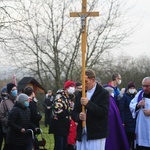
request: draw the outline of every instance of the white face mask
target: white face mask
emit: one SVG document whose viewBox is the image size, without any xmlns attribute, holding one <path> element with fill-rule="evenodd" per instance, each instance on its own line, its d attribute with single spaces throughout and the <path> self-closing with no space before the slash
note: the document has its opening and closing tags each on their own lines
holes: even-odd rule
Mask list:
<svg viewBox="0 0 150 150">
<path fill-rule="evenodd" d="M 118 80 L 118 85 L 121 84 L 122 80 Z"/>
<path fill-rule="evenodd" d="M 75 87 L 69 87 L 67 90 L 69 94 L 73 94 L 75 91 Z"/>
<path fill-rule="evenodd" d="M 136 93 L 135 92 L 135 89 L 129 89 L 129 93 L 132 94 Z"/>
</svg>

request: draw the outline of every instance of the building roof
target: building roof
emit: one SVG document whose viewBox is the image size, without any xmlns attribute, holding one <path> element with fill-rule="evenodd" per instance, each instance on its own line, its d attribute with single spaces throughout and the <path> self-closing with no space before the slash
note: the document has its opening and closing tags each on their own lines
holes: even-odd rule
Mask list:
<svg viewBox="0 0 150 150">
<path fill-rule="evenodd" d="M 32 77 L 25 77 L 19 81 L 18 84 L 18 90 L 19 94 L 20 92 L 24 92 L 23 91 L 26 86 L 30 86 L 34 89 L 35 95 L 37 91 L 38 91 L 45 94 L 46 92 L 44 88 Z"/>
</svg>

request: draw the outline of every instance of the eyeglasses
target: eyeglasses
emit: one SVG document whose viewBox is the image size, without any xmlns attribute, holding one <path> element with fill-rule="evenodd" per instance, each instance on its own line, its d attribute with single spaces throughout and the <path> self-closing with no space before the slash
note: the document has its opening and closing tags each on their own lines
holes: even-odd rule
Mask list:
<svg viewBox="0 0 150 150">
<path fill-rule="evenodd" d="M 143 89 L 145 86 L 146 88 L 150 87 L 150 85 L 142 85 Z"/>
</svg>

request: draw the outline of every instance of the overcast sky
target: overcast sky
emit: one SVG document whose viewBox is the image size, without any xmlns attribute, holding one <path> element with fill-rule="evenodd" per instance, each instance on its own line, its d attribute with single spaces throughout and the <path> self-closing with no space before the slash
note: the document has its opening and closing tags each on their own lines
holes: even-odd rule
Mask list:
<svg viewBox="0 0 150 150">
<path fill-rule="evenodd" d="M 129 5 L 131 5 L 135 4 L 134 8 L 132 10 L 129 14 L 131 14 L 127 17 L 129 17 L 138 23 L 138 26 L 135 32 L 128 40 L 129 43 L 130 41 L 130 44 L 124 48 L 123 49 L 124 52 L 128 53 L 128 54 L 133 56 L 134 55 L 146 55 L 146 54 L 150 56 L 150 0 L 130 0 L 128 1 Z"/>
<path fill-rule="evenodd" d="M 149 41 L 150 33 L 150 0 L 127 0 L 127 3 L 129 7 L 134 5 L 134 6 L 130 12 L 128 14 L 128 18 L 129 16 L 131 21 L 132 19 L 134 23 L 138 25 L 136 29 L 134 34 L 129 38 L 128 38 L 127 42 L 131 44 L 127 44 L 120 53 L 122 53 L 123 52 L 133 56 L 134 55 L 141 55 L 146 54 L 150 56 L 150 39 Z"/>
</svg>

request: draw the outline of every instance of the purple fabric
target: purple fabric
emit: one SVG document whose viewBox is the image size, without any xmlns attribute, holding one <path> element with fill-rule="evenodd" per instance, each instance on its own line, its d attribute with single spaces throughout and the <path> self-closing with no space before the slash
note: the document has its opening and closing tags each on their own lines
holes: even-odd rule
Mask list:
<svg viewBox="0 0 150 150">
<path fill-rule="evenodd" d="M 138 102 L 142 100 L 142 97 L 144 92 L 145 91 L 141 90 L 139 95 L 138 98 Z"/>
<path fill-rule="evenodd" d="M 109 135 L 106 139 L 106 145 L 105 150 L 127 150 L 131 149 L 129 147 L 128 141 L 126 136 L 125 131 L 123 127 L 119 112 L 119 110 L 115 103 L 115 102 L 112 96 L 110 96 L 110 100 L 109 113 L 108 123 Z"/>
</svg>

